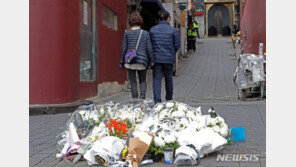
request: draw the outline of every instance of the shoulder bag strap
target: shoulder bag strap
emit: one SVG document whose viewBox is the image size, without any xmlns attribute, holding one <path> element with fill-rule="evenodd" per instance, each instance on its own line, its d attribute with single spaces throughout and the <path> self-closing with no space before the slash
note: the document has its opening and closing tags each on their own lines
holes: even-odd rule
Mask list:
<svg viewBox="0 0 296 167">
<path fill-rule="evenodd" d="M 138 38 L 137 45 L 136 44 L 136 49 L 137 51 L 138 47 L 141 37 L 142 33 L 142 29 L 141 28 L 140 34 Z"/>
</svg>

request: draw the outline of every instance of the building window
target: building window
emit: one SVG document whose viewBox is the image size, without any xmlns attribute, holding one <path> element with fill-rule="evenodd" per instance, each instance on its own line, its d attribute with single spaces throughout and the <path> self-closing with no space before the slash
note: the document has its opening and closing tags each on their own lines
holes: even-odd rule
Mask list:
<svg viewBox="0 0 296 167">
<path fill-rule="evenodd" d="M 80 81 L 96 81 L 97 79 L 97 24 L 97 10 L 96 3 L 97 5 L 97 0 L 79 0 L 79 47 L 80 69 Z"/>
<path fill-rule="evenodd" d="M 204 9 L 204 0 L 197 0 L 196 3 L 196 12 L 198 12 L 202 11 L 203 13 Z"/>
<path fill-rule="evenodd" d="M 117 14 L 109 8 L 104 5 L 103 6 L 103 11 L 102 9 L 103 13 L 103 25 L 107 27 L 116 31 L 117 31 L 118 27 L 118 26 L 117 22 L 118 24 L 117 18 L 118 20 Z"/>
</svg>

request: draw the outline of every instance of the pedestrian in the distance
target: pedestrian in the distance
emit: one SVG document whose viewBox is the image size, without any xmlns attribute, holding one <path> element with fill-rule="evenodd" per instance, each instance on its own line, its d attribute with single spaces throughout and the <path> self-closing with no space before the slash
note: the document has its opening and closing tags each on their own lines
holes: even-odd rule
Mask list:
<svg viewBox="0 0 296 167">
<path fill-rule="evenodd" d="M 237 20 L 233 26 L 233 32 L 235 36 L 236 36 L 236 35 L 239 30 L 238 23 Z"/>
<path fill-rule="evenodd" d="M 180 46 L 180 37 L 177 29 L 171 27 L 169 23 L 170 19 L 169 13 L 166 11 L 160 11 L 159 14 L 160 21 L 158 25 L 155 26 L 150 29 L 150 35 L 153 47 L 154 62 L 155 62 L 153 69 L 153 86 L 154 102 L 157 103 L 161 102 L 161 87 L 162 75 L 164 72 L 165 80 L 165 84 L 166 94 L 165 98 L 167 101 L 173 99 L 173 65 L 175 61 L 176 52 L 177 52 Z"/>
<path fill-rule="evenodd" d="M 196 34 L 197 34 L 195 30 L 192 26 L 193 25 L 189 24 L 188 29 L 187 36 L 187 40 L 188 50 L 190 49 L 194 49 L 192 50 L 196 51 Z"/>
<path fill-rule="evenodd" d="M 199 24 L 196 20 L 195 22 L 194 20 L 193 27 L 195 30 L 197 34 L 197 37 L 200 38 L 199 33 Z"/>
<path fill-rule="evenodd" d="M 122 41 L 122 46 L 120 64 L 120 68 L 123 69 L 124 67 L 127 68 L 129 80 L 130 81 L 132 98 L 135 100 L 139 98 L 141 99 L 145 99 L 147 86 L 146 85 L 146 73 L 148 66 L 152 67 L 154 63 L 152 46 L 150 38 L 149 33 L 141 28 L 143 21 L 142 17 L 138 13 L 134 13 L 129 17 L 128 21 L 131 28 L 125 32 Z M 138 75 L 140 87 L 140 97 L 138 94 L 136 72 Z"/>
</svg>

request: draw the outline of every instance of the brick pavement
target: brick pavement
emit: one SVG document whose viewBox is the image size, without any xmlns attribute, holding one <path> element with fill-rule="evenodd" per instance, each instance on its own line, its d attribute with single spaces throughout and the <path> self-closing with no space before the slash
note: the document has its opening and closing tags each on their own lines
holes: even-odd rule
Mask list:
<svg viewBox="0 0 296 167">
<path fill-rule="evenodd" d="M 237 100 L 237 90 L 232 80 L 233 75 L 235 68 L 235 57 L 230 55 L 233 51 L 231 40 L 227 38 L 220 38 L 216 39 L 200 39 L 197 48 L 197 52 L 189 54 L 188 58 L 182 60 L 179 71 L 174 79 L 174 100 L 181 101 L 196 107 L 201 105 L 204 114 L 210 106 L 214 106 L 216 110 L 226 121 L 229 127 L 234 127 L 245 126 L 247 142 L 239 142 L 225 146 L 223 150 L 209 155 L 201 160 L 200 167 L 225 166 L 241 167 L 246 166 L 266 166 L 266 141 L 266 109 L 264 100 L 258 101 L 241 101 Z M 57 139 L 55 137 L 64 130 L 65 124 L 69 117 L 69 114 L 57 114 L 55 115 L 48 115 L 30 116 L 29 121 L 30 128 L 29 149 L 30 147 L 29 156 L 30 166 L 42 167 L 53 166 L 87 166 L 86 160 L 75 164 L 55 160 L 56 146 Z M 260 160 L 256 162 L 216 162 L 217 154 L 228 154 L 226 153 L 237 154 L 242 153 L 253 154 L 260 154 Z M 103 103 L 112 100 L 115 102 L 127 102 L 130 97 L 130 92 L 122 92 L 122 93 L 98 100 L 97 103 Z M 148 86 L 147 98 L 152 98 L 152 93 L 151 82 Z M 155 163 L 147 166 L 155 167 L 158 166 L 173 166 L 162 163 Z M 163 98 L 165 93 L 163 88 Z"/>
</svg>

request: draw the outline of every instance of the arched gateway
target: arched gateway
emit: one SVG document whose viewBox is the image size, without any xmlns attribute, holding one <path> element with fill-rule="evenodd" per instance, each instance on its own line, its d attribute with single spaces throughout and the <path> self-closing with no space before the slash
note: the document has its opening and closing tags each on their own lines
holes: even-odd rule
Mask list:
<svg viewBox="0 0 296 167">
<path fill-rule="evenodd" d="M 230 16 L 228 8 L 222 4 L 216 4 L 211 7 L 210 8 L 208 12 L 208 36 L 213 36 L 222 35 L 224 36 L 231 35 L 231 31 L 227 31 L 230 29 Z"/>
<path fill-rule="evenodd" d="M 204 0 L 204 5 L 205 5 L 204 9 L 205 13 L 204 15 L 205 23 L 205 37 L 213 37 L 226 36 L 230 36 L 232 32 L 232 28 L 235 21 L 235 8 L 237 7 L 236 2 L 236 0 Z"/>
</svg>

